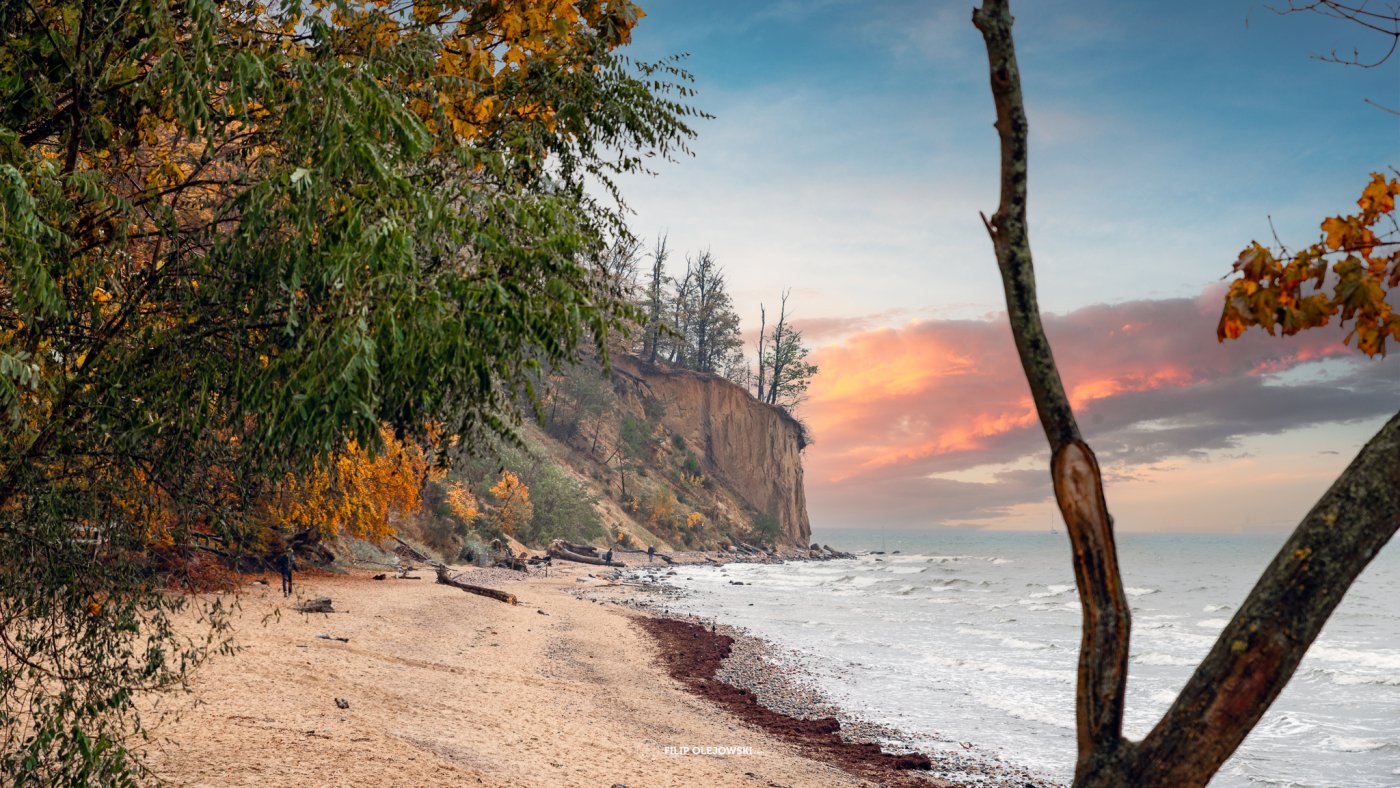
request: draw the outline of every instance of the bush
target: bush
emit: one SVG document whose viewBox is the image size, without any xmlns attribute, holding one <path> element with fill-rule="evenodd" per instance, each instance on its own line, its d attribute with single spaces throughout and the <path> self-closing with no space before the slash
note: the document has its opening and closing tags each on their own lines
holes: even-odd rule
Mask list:
<svg viewBox="0 0 1400 788">
<path fill-rule="evenodd" d="M 557 538 L 573 542 L 584 542 L 603 536 L 604 528 L 593 507 L 597 500 L 583 483 L 575 479 L 558 466 L 546 465 L 536 474 L 531 483 L 531 495 L 535 511 L 529 522 L 517 536 L 528 543 L 543 544 Z"/>
<path fill-rule="evenodd" d="M 642 401 L 643 409 L 646 419 L 653 425 L 659 424 L 666 411 L 664 403 L 659 399 L 652 397 L 643 397 Z"/>
<path fill-rule="evenodd" d="M 764 513 L 754 515 L 752 522 L 752 538 L 762 544 L 770 547 L 775 545 L 781 533 L 781 524 L 775 515 Z"/>
<path fill-rule="evenodd" d="M 652 438 L 653 427 L 645 421 L 637 418 L 631 414 L 624 414 L 620 429 L 619 438 L 628 455 L 634 458 L 646 460 L 651 458 L 654 453 L 654 446 Z"/>
</svg>

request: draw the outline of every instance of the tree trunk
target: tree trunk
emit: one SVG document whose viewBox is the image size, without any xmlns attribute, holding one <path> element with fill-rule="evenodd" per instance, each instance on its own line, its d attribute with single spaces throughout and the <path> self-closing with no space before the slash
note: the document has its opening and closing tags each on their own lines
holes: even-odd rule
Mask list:
<svg viewBox="0 0 1400 788">
<path fill-rule="evenodd" d="M 1056 497 L 1070 537 L 1083 614 L 1077 697 L 1078 751 L 1073 786 L 1204 786 L 1237 747 L 1280 692 L 1348 587 L 1400 526 L 1400 413 L 1393 417 L 1366 446 L 1289 539 L 1164 717 L 1142 743 L 1127 742 L 1121 735 L 1130 624 L 1100 473 L 1092 451 L 1081 438 L 1039 317 L 1026 215 L 1028 134 L 1007 0 L 988 0 L 972 14 L 974 25 L 984 34 L 1001 146 L 1001 195 L 997 212 L 985 223 L 994 245 L 1017 349 L 1052 455 L 1051 471 Z"/>
<path fill-rule="evenodd" d="M 438 583 L 448 585 L 470 593 L 488 597 L 512 605 L 518 604 L 517 599 L 514 594 L 490 588 L 468 584 L 461 581 L 452 576 L 449 570 L 443 566 L 438 566 L 436 570 Z"/>
</svg>

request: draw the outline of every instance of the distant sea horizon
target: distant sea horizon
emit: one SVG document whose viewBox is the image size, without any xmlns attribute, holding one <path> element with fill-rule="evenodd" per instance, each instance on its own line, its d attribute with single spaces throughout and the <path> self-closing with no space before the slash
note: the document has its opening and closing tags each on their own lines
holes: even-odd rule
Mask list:
<svg viewBox="0 0 1400 788">
<path fill-rule="evenodd" d="M 1074 752 L 1074 691 L 1080 619 L 1067 537 L 1059 524 L 1053 532 L 962 529 L 820 529 L 812 541 L 863 554 L 851 561 L 681 567 L 671 580 L 690 593 L 676 607 L 748 629 L 790 653 L 825 694 L 851 713 L 901 729 L 933 753 L 957 741 L 969 741 L 981 754 L 1033 769 L 1054 781 L 1069 782 Z M 1262 786 L 1385 788 L 1400 785 L 1400 563 L 1400 548 L 1386 547 L 1352 588 L 1275 704 L 1211 784 L 1215 788 Z M 1139 740 L 1159 719 L 1288 535 L 1281 533 L 1124 533 L 1117 536 L 1124 583 L 1134 611 L 1125 735 Z"/>
</svg>

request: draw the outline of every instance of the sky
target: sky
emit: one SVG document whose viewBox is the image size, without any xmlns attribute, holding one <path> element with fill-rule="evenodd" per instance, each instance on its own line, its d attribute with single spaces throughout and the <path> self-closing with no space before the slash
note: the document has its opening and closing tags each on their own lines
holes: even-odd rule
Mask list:
<svg viewBox="0 0 1400 788">
<path fill-rule="evenodd" d="M 1317 241 L 1321 219 L 1351 211 L 1370 173 L 1400 166 L 1400 117 L 1373 105 L 1400 108 L 1400 55 L 1370 70 L 1325 62 L 1318 56 L 1379 57 L 1390 42 L 1356 27 L 1310 14 L 1280 15 L 1252 0 L 1122 1 L 1040 0 L 1012 4 L 1030 130 L 1030 227 L 1042 313 L 1083 431 L 1104 467 L 1110 508 L 1121 531 L 1279 531 L 1291 529 L 1362 445 L 1400 405 L 1400 347 L 1386 360 L 1369 360 L 1342 345 L 1345 330 L 1330 326 L 1286 339 L 1253 331 L 1238 342 L 1217 344 L 1215 328 L 1230 267 L 1246 243 L 1277 238 L 1294 248 Z M 995 261 L 979 213 L 996 210 L 999 153 L 982 39 L 970 22 L 972 2 L 845 0 L 641 0 L 646 13 L 626 54 L 642 61 L 685 53 L 699 108 L 715 117 L 697 122 L 692 154 L 622 181 L 635 232 L 649 240 L 665 233 L 674 252 L 712 251 L 749 332 L 756 330 L 760 303 L 772 310 L 783 291 L 821 370 L 798 413 L 816 438 L 803 459 L 812 527 L 1047 529 L 1052 515 L 1047 448 L 1015 356 Z"/>
</svg>

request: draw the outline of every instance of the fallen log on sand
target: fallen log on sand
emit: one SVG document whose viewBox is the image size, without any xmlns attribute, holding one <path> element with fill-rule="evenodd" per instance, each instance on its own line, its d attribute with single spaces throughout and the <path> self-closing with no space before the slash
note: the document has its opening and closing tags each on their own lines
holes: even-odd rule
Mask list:
<svg viewBox="0 0 1400 788">
<path fill-rule="evenodd" d="M 332 613 L 337 612 L 333 609 L 331 597 L 322 597 L 313 600 L 309 600 L 292 608 L 298 612 L 309 613 Z"/>
<path fill-rule="evenodd" d="M 601 558 L 586 556 L 567 549 L 556 543 L 550 545 L 549 554 L 554 558 L 593 565 L 616 567 L 625 567 L 624 563 L 613 561 L 606 561 Z"/>
<path fill-rule="evenodd" d="M 647 550 L 639 550 L 619 548 L 615 548 L 615 552 L 638 555 L 647 555 Z M 669 565 L 674 563 L 673 558 L 669 555 L 656 551 L 653 555 L 656 559 L 660 559 Z"/>
<path fill-rule="evenodd" d="M 396 551 L 412 559 L 424 563 L 435 564 L 435 561 L 400 538 L 396 536 L 393 537 L 400 547 Z"/>
<path fill-rule="evenodd" d="M 510 593 L 485 587 L 468 584 L 452 576 L 449 570 L 444 566 L 437 566 L 437 583 L 448 585 L 467 592 L 488 597 L 513 605 L 518 604 L 516 596 Z"/>
</svg>

